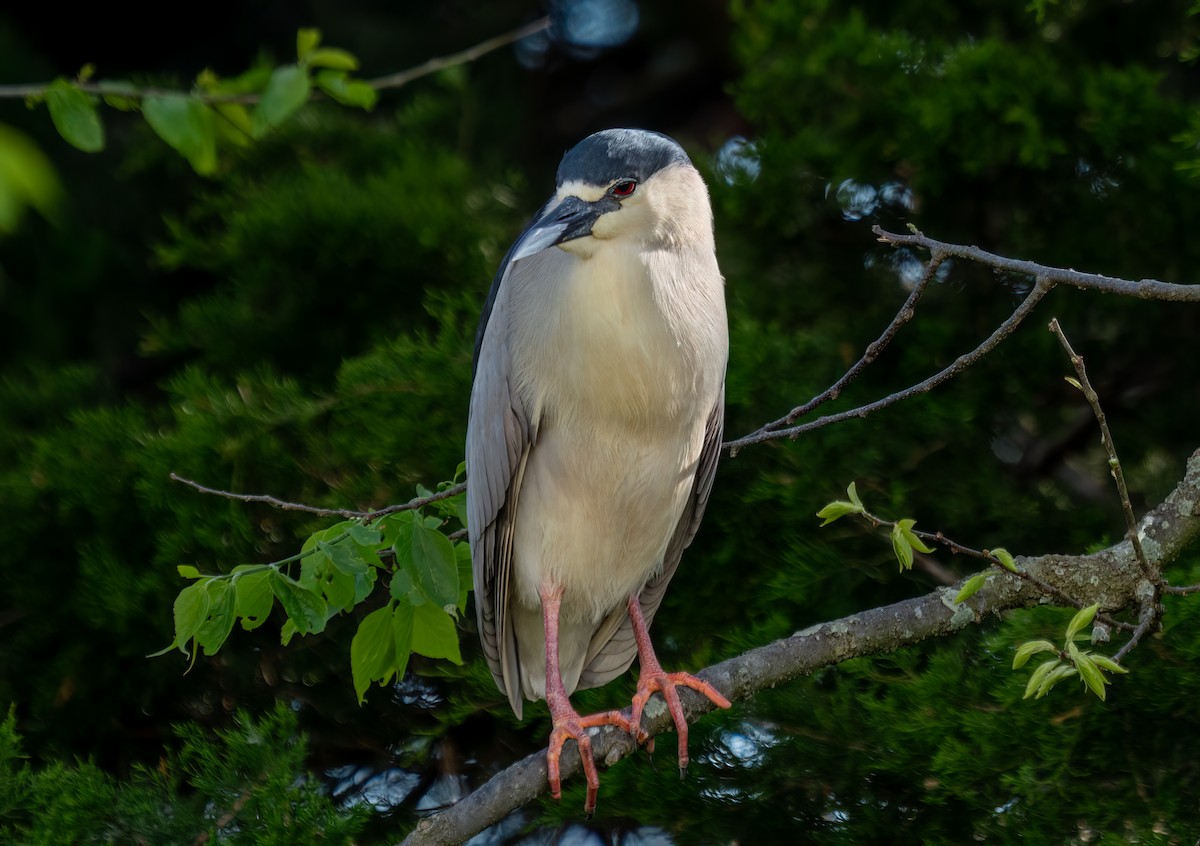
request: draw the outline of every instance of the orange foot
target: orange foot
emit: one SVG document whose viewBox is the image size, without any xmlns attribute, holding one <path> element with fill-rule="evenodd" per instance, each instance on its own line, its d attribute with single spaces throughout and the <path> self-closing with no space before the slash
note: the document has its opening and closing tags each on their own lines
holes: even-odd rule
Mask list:
<svg viewBox="0 0 1200 846">
<path fill-rule="evenodd" d="M 604 712 L 582 717 L 568 705 L 564 709 L 557 702 L 558 707 L 552 707 L 553 727 L 549 740 L 547 755 L 548 781 L 552 797 L 558 801 L 561 797 L 560 757 L 567 738 L 574 739 L 578 746 L 587 785 L 584 813 L 590 817 L 595 812 L 599 780 L 587 729 L 598 726 L 615 725 L 628 732 L 632 730 L 630 721 L 617 711 Z"/>
<path fill-rule="evenodd" d="M 641 717 L 649 697 L 656 692 L 661 692 L 674 722 L 678 736 L 679 748 L 679 767 L 682 775 L 689 762 L 688 747 L 688 724 L 675 687 L 686 686 L 704 695 L 716 706 L 722 708 L 732 707 L 730 701 L 710 684 L 686 672 L 665 673 L 654 653 L 638 597 L 630 595 L 627 605 L 638 649 L 641 672 L 632 705 L 630 731 L 640 742 L 646 737 L 640 726 Z M 648 751 L 654 751 L 652 742 L 647 745 Z"/>
<path fill-rule="evenodd" d="M 640 726 L 641 717 L 648 699 L 656 692 L 661 692 L 674 722 L 678 736 L 678 757 L 681 774 L 689 764 L 688 743 L 688 724 L 676 688 L 678 686 L 686 686 L 704 695 L 718 707 L 729 708 L 732 704 L 712 685 L 686 672 L 665 673 L 658 667 L 655 671 L 643 669 L 632 704 L 632 716 L 629 723 L 631 733 L 644 736 Z"/>
</svg>

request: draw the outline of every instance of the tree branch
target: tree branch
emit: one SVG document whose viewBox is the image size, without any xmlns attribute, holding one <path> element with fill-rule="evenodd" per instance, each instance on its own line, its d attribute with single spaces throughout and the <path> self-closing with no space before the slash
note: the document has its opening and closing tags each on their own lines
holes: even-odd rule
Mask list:
<svg viewBox="0 0 1200 846">
<path fill-rule="evenodd" d="M 1200 285 L 1167 283 L 1150 279 L 1134 281 L 1042 265 L 1031 261 L 1006 258 L 983 250 L 974 246 L 955 245 L 933 239 L 914 229 L 910 234 L 891 233 L 877 225 L 871 228 L 882 243 L 921 247 L 936 255 L 957 257 L 1005 271 L 1040 278 L 1052 285 L 1063 284 L 1078 288 L 1146 299 L 1185 302 L 1200 302 Z"/>
<path fill-rule="evenodd" d="M 953 602 L 957 587 L 940 588 L 928 594 L 818 625 L 713 666 L 697 674 L 732 700 L 746 700 L 768 687 L 774 687 L 821 668 L 853 658 L 891 651 L 931 638 L 950 635 L 1001 611 L 1039 604 L 1045 597 L 1038 588 L 1010 573 L 998 573 L 975 595 L 960 605 Z M 512 765 L 454 806 L 421 820 L 404 842 L 404 846 L 429 846 L 461 843 L 546 791 L 545 750 Z M 1128 539 L 1090 555 L 1047 555 L 1017 559 L 1024 570 L 1072 596 L 1100 604 L 1102 609 L 1111 611 L 1140 606 L 1149 585 Z M 1200 536 L 1200 453 L 1198 449 L 1188 460 L 1184 478 L 1166 500 L 1142 518 L 1137 527 L 1147 554 L 1159 572 Z M 631 737 L 614 728 L 601 729 L 592 740 L 596 759 L 608 767 L 636 750 Z M 670 727 L 672 721 L 656 695 L 642 725 L 652 737 Z M 679 694 L 690 723 L 713 708 L 705 697 L 682 688 Z M 581 766 L 574 743 L 563 752 L 562 776 L 577 774 Z"/>
<path fill-rule="evenodd" d="M 544 17 L 538 20 L 486 40 L 474 46 L 447 56 L 432 58 L 410 69 L 364 81 L 376 90 L 396 89 L 423 77 L 451 67 L 472 62 L 491 52 L 549 28 L 551 19 Z M 154 87 L 132 88 L 126 83 L 98 81 L 77 83 L 78 89 L 86 93 L 101 95 L 115 95 L 140 99 L 152 97 L 181 96 L 194 97 L 209 103 L 226 103 L 255 104 L 261 100 L 262 94 L 219 94 Z M 43 97 L 50 83 L 0 84 L 0 99 Z M 322 98 L 321 92 L 313 92 L 310 99 Z"/>
<path fill-rule="evenodd" d="M 461 494 L 466 491 L 466 482 L 461 483 L 424 497 L 414 498 L 405 503 L 393 505 L 374 511 L 360 511 L 345 509 L 330 509 L 282 500 L 270 495 L 242 494 L 208 487 L 172 472 L 168 476 L 173 480 L 189 486 L 202 493 L 238 501 L 262 503 L 284 510 L 295 510 L 320 516 L 341 517 L 347 519 L 372 520 L 391 513 L 414 509 Z"/>
<path fill-rule="evenodd" d="M 743 447 L 784 438 L 794 439 L 801 434 L 835 423 L 852 418 L 860 418 L 921 393 L 927 392 L 958 375 L 1000 345 L 1032 311 L 1053 286 L 1040 279 L 1028 295 L 1006 320 L 998 326 L 988 338 L 974 349 L 956 359 L 951 365 L 922 381 L 879 400 L 845 411 L 821 417 L 808 423 L 786 428 L 770 429 L 771 424 L 734 441 L 724 443 L 721 447 L 730 449 L 731 456 L 735 456 Z"/>
<path fill-rule="evenodd" d="M 734 457 L 743 447 L 784 438 L 794 439 L 804 433 L 855 417 L 860 418 L 929 390 L 953 378 L 993 350 L 1011 334 L 1047 293 L 1059 284 L 1138 298 L 1179 302 L 1200 302 L 1200 285 L 1183 285 L 1148 279 L 1134 281 L 1042 265 L 1035 262 L 1005 258 L 971 246 L 955 245 L 929 238 L 915 229 L 909 234 L 890 233 L 877 225 L 871 228 L 880 241 L 895 246 L 915 246 L 930 250 L 930 258 L 920 281 L 892 321 L 877 340 L 868 346 L 862 358 L 830 388 L 780 418 L 743 437 L 721 444 Z M 982 343 L 944 369 L 923 381 L 876 401 L 800 425 L 791 425 L 799 418 L 825 402 L 838 397 L 844 387 L 874 360 L 903 324 L 912 318 L 915 304 L 939 266 L 949 257 L 957 257 L 1009 272 L 1031 276 L 1036 280 L 1034 287 L 1017 309 Z"/>
</svg>

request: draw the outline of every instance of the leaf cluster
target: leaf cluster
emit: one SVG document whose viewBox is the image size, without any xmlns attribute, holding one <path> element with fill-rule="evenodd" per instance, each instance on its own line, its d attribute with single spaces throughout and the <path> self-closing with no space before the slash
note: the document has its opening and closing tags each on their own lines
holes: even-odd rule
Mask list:
<svg viewBox="0 0 1200 846">
<path fill-rule="evenodd" d="M 226 80 L 207 68 L 197 76 L 193 90 L 188 93 L 141 89 L 126 81 L 107 81 L 89 85 L 95 69 L 87 65 L 74 80 L 58 77 L 30 102 L 44 101 L 56 130 L 71 146 L 92 154 L 105 148 L 105 133 L 99 110 L 100 101 L 119 111 L 140 111 L 153 131 L 203 175 L 213 175 L 218 169 L 221 146 L 243 147 L 284 124 L 317 90 L 343 105 L 372 111 L 379 94 L 369 83 L 349 76 L 360 67 L 356 57 L 344 49 L 320 46 L 321 32 L 315 29 L 300 29 L 296 41 L 296 62 L 273 67 L 260 65 Z"/>
</svg>

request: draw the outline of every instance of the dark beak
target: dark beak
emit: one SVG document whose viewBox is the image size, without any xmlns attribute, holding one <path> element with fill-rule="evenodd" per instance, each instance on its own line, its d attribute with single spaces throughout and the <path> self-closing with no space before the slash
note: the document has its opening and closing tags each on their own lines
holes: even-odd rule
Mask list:
<svg viewBox="0 0 1200 846">
<path fill-rule="evenodd" d="M 621 207 L 616 200 L 606 197 L 591 203 L 576 197 L 567 197 L 558 204 L 547 210 L 543 216 L 532 225 L 522 237 L 512 256 L 512 261 L 518 261 L 565 242 L 589 236 L 596 221 L 603 214 Z"/>
</svg>

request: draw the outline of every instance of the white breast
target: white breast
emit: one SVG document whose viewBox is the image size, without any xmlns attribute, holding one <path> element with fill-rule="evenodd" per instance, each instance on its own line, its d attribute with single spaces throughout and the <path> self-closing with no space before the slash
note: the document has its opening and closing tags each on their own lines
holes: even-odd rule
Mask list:
<svg viewBox="0 0 1200 846">
<path fill-rule="evenodd" d="M 603 248 L 586 260 L 553 248 L 531 260 L 543 263 L 518 277 L 510 294 L 515 326 L 535 327 L 528 335 L 509 338 L 517 389 L 539 432 L 524 473 L 516 523 L 513 570 L 518 601 L 536 608 L 538 586 L 548 579 L 564 586 L 563 617 L 594 624 L 661 567 L 664 550 L 689 496 L 707 420 L 719 394 L 727 352 L 723 299 L 714 263 L 706 285 L 696 285 L 696 273 L 702 270 L 665 254 Z"/>
</svg>

